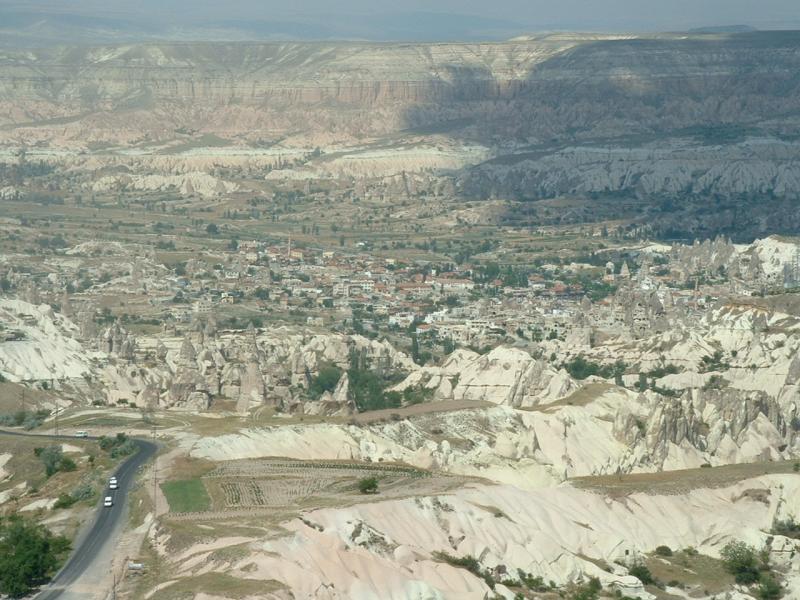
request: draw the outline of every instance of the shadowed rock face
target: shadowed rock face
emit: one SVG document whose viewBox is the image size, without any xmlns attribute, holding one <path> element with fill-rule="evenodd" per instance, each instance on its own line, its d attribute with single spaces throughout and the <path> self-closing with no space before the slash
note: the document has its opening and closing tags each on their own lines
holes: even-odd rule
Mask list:
<svg viewBox="0 0 800 600">
<path fill-rule="evenodd" d="M 570 198 L 578 202 L 572 210 L 551 209 L 544 203 L 527 204 L 521 217 L 512 202 L 501 221 L 529 225 L 595 221 L 599 218 L 638 219 L 655 236 L 686 239 L 724 234 L 738 241 L 800 230 L 800 34 L 800 32 L 764 32 L 744 34 L 623 36 L 559 34 L 509 42 L 477 44 L 259 43 L 158 44 L 0 52 L 0 146 L 33 147 L 46 160 L 84 173 L 113 166 L 84 185 L 96 191 L 177 189 L 211 198 L 240 188 L 212 174 L 217 166 L 269 173 L 272 180 L 330 178 L 363 180 L 420 173 L 441 183 L 458 198 L 522 201 Z M 16 188 L 4 187 L 0 197 L 18 197 Z M 630 209 L 620 199 L 635 199 Z"/>
<path fill-rule="evenodd" d="M 0 56 L 0 120 L 4 142 L 24 136 L 47 140 L 91 139 L 113 141 L 155 140 L 182 128 L 241 139 L 277 138 L 290 134 L 302 139 L 328 138 L 343 141 L 395 133 L 410 128 L 423 128 L 422 133 L 445 133 L 486 143 L 515 136 L 544 143 L 636 134 L 653 135 L 693 127 L 726 126 L 725 134 L 732 135 L 730 127 L 760 128 L 771 133 L 793 133 L 797 130 L 796 112 L 800 107 L 800 34 L 787 32 L 712 36 L 665 36 L 631 39 L 596 36 L 553 35 L 527 41 L 492 44 L 174 44 L 10 52 Z"/>
</svg>

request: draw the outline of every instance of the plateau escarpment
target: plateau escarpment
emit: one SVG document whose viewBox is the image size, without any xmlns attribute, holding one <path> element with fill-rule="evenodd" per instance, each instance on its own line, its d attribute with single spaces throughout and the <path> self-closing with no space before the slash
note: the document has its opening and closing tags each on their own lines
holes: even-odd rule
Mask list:
<svg viewBox="0 0 800 600">
<path fill-rule="evenodd" d="M 386 178 L 417 171 L 447 184 L 454 199 L 542 200 L 567 196 L 586 200 L 630 198 L 660 209 L 646 217 L 657 234 L 681 232 L 683 238 L 719 232 L 737 236 L 742 225 L 736 216 L 743 206 L 755 211 L 742 238 L 798 230 L 794 207 L 800 187 L 798 140 L 800 121 L 800 32 L 764 32 L 728 35 L 547 35 L 501 43 L 465 44 L 278 43 L 158 44 L 4 52 L 0 57 L 0 146 L 2 161 L 41 160 L 83 177 L 83 190 L 133 192 L 174 189 L 185 195 L 217 196 L 254 187 L 231 184 L 232 178 L 279 182 L 320 179 L 350 181 Z M 703 209 L 709 198 L 722 203 L 712 215 Z M 530 224 L 549 222 L 537 213 Z"/>
<path fill-rule="evenodd" d="M 6 139 L 38 132 L 42 139 L 103 140 L 114 142 L 129 134 L 131 142 L 170 137 L 176 129 L 201 131 L 253 141 L 297 135 L 308 140 L 321 135 L 344 142 L 420 128 L 422 134 L 445 132 L 490 143 L 515 138 L 545 142 L 616 137 L 626 134 L 663 134 L 689 127 L 741 126 L 782 134 L 797 133 L 800 34 L 771 32 L 725 36 L 657 36 L 643 39 L 606 36 L 553 35 L 497 44 L 212 44 L 152 45 L 9 52 L 0 57 L 0 95 Z"/>
</svg>

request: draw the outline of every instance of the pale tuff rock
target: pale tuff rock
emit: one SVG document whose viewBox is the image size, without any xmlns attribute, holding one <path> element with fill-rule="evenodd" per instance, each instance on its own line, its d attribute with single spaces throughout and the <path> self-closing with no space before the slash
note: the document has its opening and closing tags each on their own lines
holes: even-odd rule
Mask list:
<svg viewBox="0 0 800 600">
<path fill-rule="evenodd" d="M 19 332 L 16 340 L 0 343 L 0 374 L 12 381 L 62 379 L 78 378 L 91 372 L 89 357 L 81 345 L 75 338 L 78 334 L 78 327 L 60 314 L 54 313 L 51 307 L 46 305 L 37 306 L 23 301 L 0 298 L 0 321 L 6 330 Z"/>
<path fill-rule="evenodd" d="M 16 188 L 12 186 L 4 186 L 0 188 L 0 199 L 5 201 L 10 200 L 12 201 L 17 200 L 22 196 L 22 192 L 21 192 Z"/>
<path fill-rule="evenodd" d="M 614 191 L 625 191 L 642 197 L 663 194 L 695 194 L 699 195 L 728 194 L 762 194 L 771 191 L 778 197 L 795 198 L 800 187 L 800 163 L 797 159 L 798 145 L 774 140 L 764 141 L 761 145 L 788 160 L 754 159 L 751 155 L 753 148 L 751 140 L 740 144 L 711 147 L 686 144 L 674 140 L 657 146 L 636 148 L 608 147 L 570 147 L 533 159 L 522 157 L 518 161 L 489 162 L 471 170 L 462 184 L 468 192 L 479 193 L 484 196 L 518 194 L 543 198 L 569 194 L 583 194 Z"/>
<path fill-rule="evenodd" d="M 580 353 L 605 365 L 623 359 L 632 373 L 623 379 L 630 388 L 639 383 L 638 373 L 674 363 L 682 370 L 654 381 L 656 391 L 639 394 L 596 378 L 578 383 L 556 365 L 516 348 L 500 347 L 482 356 L 468 350 L 458 349 L 439 366 L 419 367 L 387 342 L 345 335 L 311 335 L 286 329 L 264 332 L 205 334 L 210 326 L 197 323 L 185 337 L 134 337 L 116 323 L 91 340 L 102 350 L 96 357 L 107 362 L 101 369 L 85 367 L 102 383 L 108 402 L 124 400 L 137 406 L 205 410 L 219 397 L 234 400 L 240 413 L 268 404 L 286 412 L 325 415 L 349 415 L 355 412 L 346 375 L 318 401 L 308 400 L 303 390 L 323 365 L 334 364 L 345 370 L 355 358 L 369 367 L 409 373 L 395 389 L 432 389 L 434 400 L 485 401 L 498 405 L 497 411 L 465 411 L 435 417 L 443 422 L 435 427 L 422 416 L 396 426 L 374 425 L 362 428 L 323 427 L 247 432 L 247 450 L 239 448 L 243 438 L 231 437 L 227 448 L 218 448 L 214 437 L 197 446 L 193 451 L 216 459 L 263 455 L 264 449 L 277 448 L 297 458 L 345 458 L 397 460 L 458 473 L 485 476 L 524 487 L 534 487 L 571 476 L 673 468 L 787 456 L 800 442 L 791 424 L 798 413 L 798 352 L 797 319 L 777 310 L 727 304 L 693 321 L 691 330 L 678 326 L 633 339 L 623 334 L 590 348 L 557 341 L 543 342 L 541 357 L 555 353 L 563 362 Z M 62 338 L 45 335 L 48 321 L 33 318 L 27 326 L 48 343 Z M 722 348 L 724 359 L 712 371 L 700 372 L 703 358 Z M 683 320 L 651 296 L 643 300 L 652 312 L 664 311 L 667 319 Z M 82 360 L 87 356 L 75 339 L 64 338 Z M 0 345 L 5 361 L 18 341 Z M 59 316 L 49 316 L 75 333 L 75 326 Z M 616 301 L 640 303 L 639 296 L 627 294 Z M 141 355 L 159 357 L 158 366 L 149 365 Z M 445 440 L 432 433 L 436 427 L 449 433 Z"/>
<path fill-rule="evenodd" d="M 786 385 L 796 385 L 800 383 L 800 353 L 796 352 L 789 366 L 786 377 L 785 381 Z"/>
<path fill-rule="evenodd" d="M 696 547 L 700 553 L 716 556 L 728 541 L 741 540 L 760 548 L 765 545 L 774 518 L 799 514 L 797 477 L 767 476 L 726 487 L 663 495 L 637 493 L 616 499 L 570 487 L 525 491 L 508 486 L 473 486 L 443 496 L 378 502 L 351 507 L 316 510 L 283 525 L 288 532 L 284 537 L 249 543 L 247 556 L 234 563 L 233 572 L 249 579 L 277 579 L 300 595 L 333 600 L 356 598 L 404 598 L 483 599 L 490 592 L 482 579 L 435 560 L 433 552 L 476 557 L 483 568 L 497 575 L 508 573 L 513 577 L 519 569 L 561 585 L 589 576 L 599 577 L 604 586 L 625 585 L 633 597 L 652 598 L 626 571 L 640 556 L 663 544 L 672 548 Z M 772 541 L 773 561 L 797 569 L 798 557 L 780 552 L 788 540 L 777 535 Z M 757 499 L 746 492 L 757 488 L 765 493 Z M 597 565 L 601 560 L 612 567 L 609 573 Z"/>
<path fill-rule="evenodd" d="M 339 382 L 331 395 L 330 401 L 338 403 L 345 404 L 348 402 L 349 392 L 349 377 L 346 372 L 341 375 Z"/>
<path fill-rule="evenodd" d="M 280 180 L 293 179 L 300 180 L 356 178 L 390 178 L 418 172 L 433 172 L 452 171 L 468 166 L 477 164 L 491 158 L 491 150 L 482 146 L 454 146 L 445 148 L 437 147 L 416 146 L 407 148 L 386 148 L 381 150 L 353 149 L 348 153 L 331 160 L 299 167 L 273 170 L 266 176 L 266 180 Z"/>
<path fill-rule="evenodd" d="M 695 449 L 700 452 L 704 451 L 706 443 L 704 438 L 701 434 L 701 422 L 697 415 L 691 402 L 678 401 L 666 401 L 655 406 L 653 413 L 649 417 L 649 427 L 645 435 L 645 441 L 648 456 L 656 463 L 663 463 L 668 457 L 671 450 L 675 446 Z"/>
<path fill-rule="evenodd" d="M 396 424 L 360 426 L 312 425 L 261 429 L 199 440 L 187 435 L 183 443 L 196 456 L 218 461 L 270 456 L 276 453 L 301 459 L 348 459 L 404 462 L 424 468 L 436 468 L 463 475 L 477 475 L 524 488 L 534 488 L 576 476 L 636 472 L 715 465 L 785 457 L 783 450 L 793 439 L 779 413 L 776 402 L 751 394 L 743 398 L 740 392 L 706 393 L 696 398 L 664 398 L 654 393 L 638 394 L 604 383 L 581 391 L 586 397 L 580 405 L 556 405 L 523 411 L 502 407 L 416 417 Z M 447 440 L 437 439 L 437 430 L 447 431 Z"/>
<path fill-rule="evenodd" d="M 320 414 L 335 416 L 349 416 L 358 412 L 354 402 L 349 395 L 349 377 L 345 371 L 340 378 L 333 392 L 324 392 L 317 402 L 313 402 L 305 403 L 303 407 L 304 412 L 311 415 Z"/>
<path fill-rule="evenodd" d="M 182 175 L 105 175 L 91 184 L 91 190 L 95 192 L 102 192 L 126 190 L 155 191 L 170 191 L 174 190 L 185 196 L 197 195 L 206 198 L 222 196 L 238 189 L 238 184 L 223 181 L 203 172 L 195 172 Z"/>
<path fill-rule="evenodd" d="M 101 334 L 98 340 L 98 346 L 101 352 L 111 355 L 112 354 L 116 355 L 120 358 L 131 361 L 135 360 L 136 350 L 136 341 L 134 336 L 129 332 L 124 329 L 117 322 Z"/>
<path fill-rule="evenodd" d="M 218 396 L 235 400 L 241 413 L 265 404 L 281 407 L 286 411 L 314 414 L 352 414 L 355 410 L 351 399 L 343 399 L 347 394 L 347 381 L 344 377 L 335 398 L 325 397 L 323 402 L 306 401 L 301 391 L 324 364 L 335 364 L 346 371 L 353 353 L 357 353 L 370 366 L 406 370 L 416 367 L 413 362 L 386 342 L 371 340 L 360 336 L 283 334 L 279 332 L 260 334 L 252 328 L 244 334 L 217 336 L 214 326 L 199 325 L 181 339 L 158 338 L 140 341 L 143 352 L 149 350 L 157 354 L 161 366 L 141 368 L 144 375 L 136 381 L 126 378 L 122 364 L 118 368 L 118 377 L 109 368 L 104 371 L 107 387 L 120 390 L 112 397 L 132 400 L 141 396 L 144 387 L 151 381 L 158 381 L 161 388 L 169 391 L 161 400 L 163 406 L 185 408 L 189 394 L 196 392 L 208 396 L 202 403 L 198 394 L 193 395 L 192 406 L 207 406 Z M 137 340 L 128 340 L 124 331 L 114 325 L 101 339 L 102 350 L 110 351 L 119 347 L 126 351 L 115 356 L 137 363 L 136 357 L 130 358 L 129 348 L 139 349 Z"/>
<path fill-rule="evenodd" d="M 557 371 L 543 361 L 533 359 L 526 351 L 504 347 L 499 347 L 482 356 L 470 351 L 458 350 L 446 360 L 441 368 L 427 367 L 416 371 L 394 389 L 402 390 L 406 388 L 423 386 L 429 389 L 436 389 L 436 399 L 447 399 L 484 401 L 518 407 L 530 407 L 555 401 L 565 397 L 580 388 L 563 370 Z"/>
<path fill-rule="evenodd" d="M 143 248 L 130 245 L 125 245 L 119 242 L 109 241 L 86 241 L 66 250 L 65 253 L 68 256 L 84 256 L 88 257 L 101 256 L 130 256 L 137 252 L 143 251 Z"/>
<path fill-rule="evenodd" d="M 195 365 L 197 356 L 195 349 L 190 339 L 187 336 L 183 341 L 179 356 L 179 364 L 184 367 L 187 367 Z"/>
<path fill-rule="evenodd" d="M 264 380 L 259 368 L 257 357 L 253 355 L 250 355 L 241 376 L 241 388 L 239 400 L 237 404 L 237 411 L 245 413 L 252 407 L 257 407 L 262 405 L 266 402 Z"/>
</svg>

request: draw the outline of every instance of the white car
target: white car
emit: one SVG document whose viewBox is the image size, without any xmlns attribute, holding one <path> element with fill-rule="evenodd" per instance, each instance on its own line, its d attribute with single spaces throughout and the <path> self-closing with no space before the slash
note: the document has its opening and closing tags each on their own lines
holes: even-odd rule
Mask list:
<svg viewBox="0 0 800 600">
<path fill-rule="evenodd" d="M 87 431 L 78 431 L 75 433 L 75 437 L 80 438 L 88 438 L 89 435 Z"/>
<path fill-rule="evenodd" d="M 103 503 L 104 507 L 109 507 L 113 506 L 113 498 L 110 496 L 106 496 Z"/>
<path fill-rule="evenodd" d="M 114 490 L 118 489 L 118 483 L 116 477 L 111 477 L 109 481 L 109 489 Z"/>
</svg>

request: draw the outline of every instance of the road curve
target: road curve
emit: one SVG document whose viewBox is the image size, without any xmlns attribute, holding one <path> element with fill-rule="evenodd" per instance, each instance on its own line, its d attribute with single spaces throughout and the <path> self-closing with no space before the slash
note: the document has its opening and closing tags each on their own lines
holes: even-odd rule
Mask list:
<svg viewBox="0 0 800 600">
<path fill-rule="evenodd" d="M 132 437 L 133 442 L 137 445 L 138 451 L 129 457 L 119 466 L 114 474 L 118 481 L 118 489 L 110 492 L 106 486 L 101 492 L 95 518 L 89 530 L 73 551 L 65 564 L 55 576 L 48 586 L 35 596 L 36 600 L 53 600 L 60 597 L 70 584 L 76 582 L 97 557 L 110 535 L 121 530 L 121 522 L 124 517 L 129 492 L 134 481 L 137 470 L 154 456 L 158 448 L 155 443 Z M 63 436 L 28 434 L 0 430 L 0 435 L 7 435 L 31 437 L 39 437 L 64 441 L 76 441 L 74 436 Z M 114 505 L 108 509 L 102 506 L 103 498 L 107 495 L 113 495 Z M 92 436 L 89 440 L 98 440 Z"/>
</svg>

